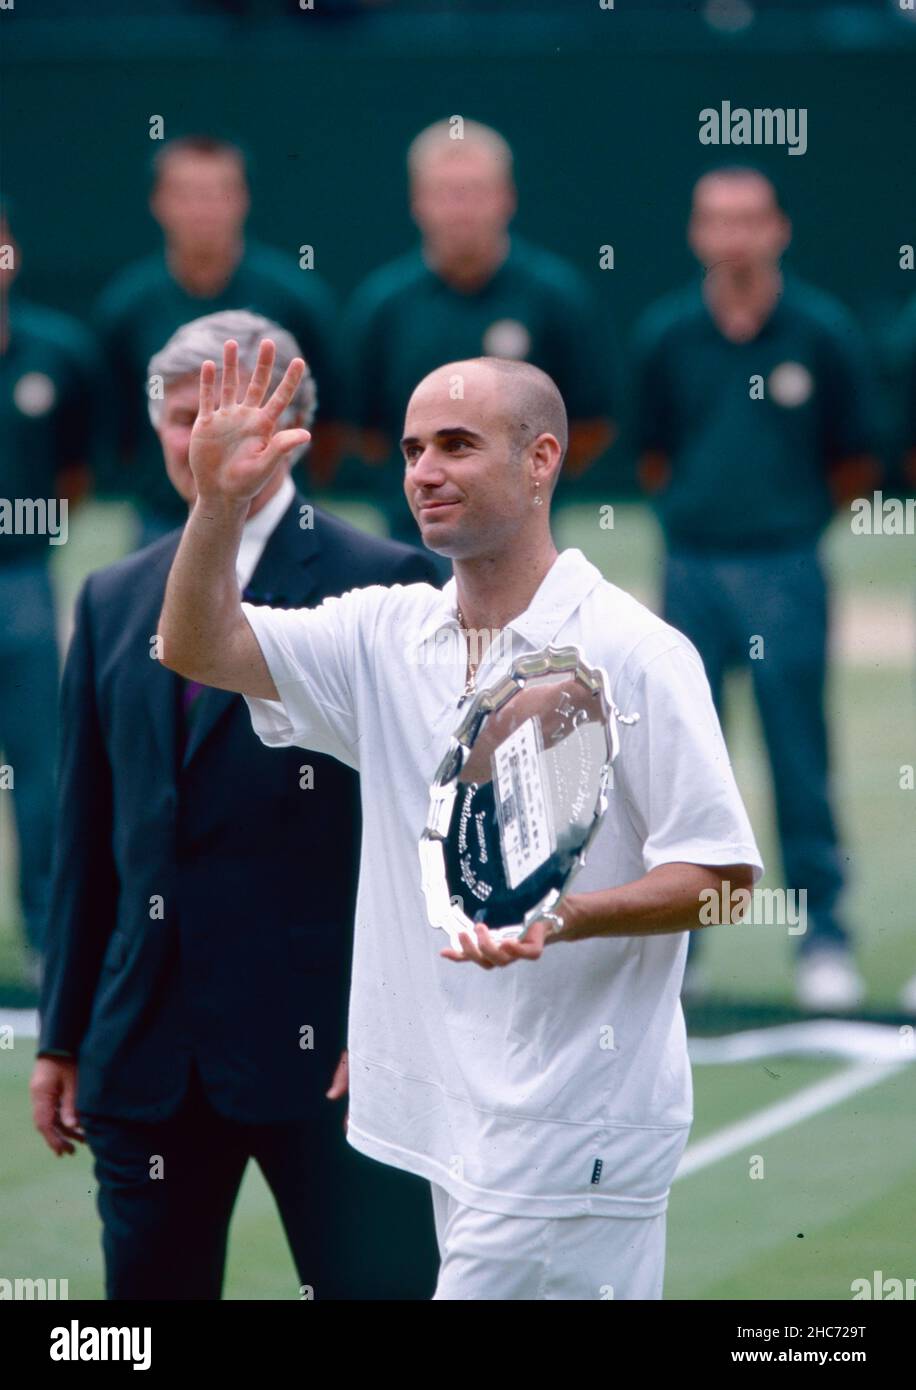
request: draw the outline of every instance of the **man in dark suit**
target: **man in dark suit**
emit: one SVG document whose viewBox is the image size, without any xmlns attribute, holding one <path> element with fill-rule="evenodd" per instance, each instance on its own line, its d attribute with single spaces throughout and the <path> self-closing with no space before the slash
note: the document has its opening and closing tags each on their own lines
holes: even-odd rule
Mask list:
<svg viewBox="0 0 916 1390">
<path fill-rule="evenodd" d="M 346 1144 L 338 1099 L 346 1093 L 345 1011 L 359 829 L 357 778 L 332 759 L 291 750 L 276 757 L 255 738 L 241 697 L 184 681 L 160 664 L 156 624 L 180 530 L 137 553 L 91 576 L 82 590 L 64 677 L 57 843 L 38 1053 L 31 1086 L 36 1125 L 56 1154 L 75 1152 L 74 1141 L 88 1141 L 95 1160 L 109 1299 L 214 1299 L 221 1295 L 229 1221 L 247 1161 L 256 1158 L 275 1196 L 300 1278 L 289 1294 L 305 1298 L 429 1297 L 437 1263 L 426 1185 L 356 1155 Z M 284 471 L 252 501 L 236 576 L 249 601 L 295 607 L 314 604 L 359 585 L 434 581 L 433 564 L 412 548 L 373 538 L 306 503 Z M 264 335 L 278 343 L 277 378 L 300 350 L 291 335 L 257 315 L 231 310 L 186 324 L 149 363 L 151 410 L 173 484 L 189 504 L 196 494 L 187 459 L 201 364 L 233 336 L 249 375 Z M 314 412 L 315 386 L 309 374 L 278 426 L 308 426 Z"/>
</svg>

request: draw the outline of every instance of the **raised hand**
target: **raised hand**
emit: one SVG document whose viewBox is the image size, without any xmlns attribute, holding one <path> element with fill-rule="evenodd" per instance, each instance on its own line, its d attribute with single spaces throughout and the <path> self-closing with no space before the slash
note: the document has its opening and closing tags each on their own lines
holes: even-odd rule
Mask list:
<svg viewBox="0 0 916 1390">
<path fill-rule="evenodd" d="M 238 344 L 232 339 L 224 344 L 220 398 L 216 405 L 216 364 L 209 360 L 201 365 L 198 415 L 190 437 L 189 460 L 201 500 L 244 501 L 253 497 L 267 482 L 286 454 L 310 440 L 307 430 L 294 428 L 275 432 L 279 418 L 290 403 L 306 368 L 301 357 L 292 360 L 278 386 L 265 402 L 275 358 L 275 344 L 267 338 L 260 345 L 257 363 L 243 400 L 238 402 Z"/>
</svg>

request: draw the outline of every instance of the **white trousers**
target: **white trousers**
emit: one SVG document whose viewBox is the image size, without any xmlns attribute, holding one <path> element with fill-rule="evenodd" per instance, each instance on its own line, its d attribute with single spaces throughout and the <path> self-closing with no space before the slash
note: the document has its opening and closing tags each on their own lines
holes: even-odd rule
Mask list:
<svg viewBox="0 0 916 1390">
<path fill-rule="evenodd" d="M 526 1218 L 492 1213 L 461 1204 L 437 1184 L 430 1183 L 441 1264 L 434 1300 L 659 1300 L 662 1296 L 665 1254 L 666 1214 L 634 1219 L 599 1216 L 556 1218 Z"/>
</svg>

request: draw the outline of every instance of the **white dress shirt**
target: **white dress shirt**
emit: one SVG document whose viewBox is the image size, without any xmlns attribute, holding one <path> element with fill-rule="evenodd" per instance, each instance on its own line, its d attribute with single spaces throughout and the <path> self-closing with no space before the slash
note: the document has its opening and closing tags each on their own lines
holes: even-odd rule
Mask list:
<svg viewBox="0 0 916 1390">
<path fill-rule="evenodd" d="M 267 542 L 295 496 L 295 487 L 288 473 L 274 496 L 252 517 L 245 521 L 236 562 L 236 574 L 240 589 L 244 589 L 250 582 Z"/>
<path fill-rule="evenodd" d="M 369 1156 L 429 1178 L 464 1204 L 513 1216 L 650 1216 L 666 1210 L 669 1188 L 692 1122 L 692 1087 L 680 993 L 687 948 L 687 933 L 610 937 L 550 946 L 539 961 L 490 971 L 440 958 L 448 937 L 428 924 L 421 884 L 418 842 L 427 817 L 430 784 L 462 713 L 457 707 L 466 679 L 466 646 L 456 621 L 455 579 L 440 591 L 427 584 L 356 589 L 309 610 L 243 606 L 281 698 L 277 701 L 248 698 L 254 729 L 268 746 L 296 745 L 332 754 L 361 773 L 363 832 L 349 1023 L 350 1075 L 349 1141 Z M 621 713 L 640 713 L 639 723 L 624 728 L 607 812 L 573 891 L 622 885 L 667 862 L 752 865 L 758 879 L 763 865 L 736 785 L 700 658 L 689 640 L 610 582 L 575 548 L 558 556 L 526 611 L 510 622 L 511 642 L 492 643 L 477 672 L 480 688 L 518 656 L 549 644 L 577 644 L 590 664 L 604 666 Z M 437 640 L 449 628 L 454 641 Z"/>
</svg>

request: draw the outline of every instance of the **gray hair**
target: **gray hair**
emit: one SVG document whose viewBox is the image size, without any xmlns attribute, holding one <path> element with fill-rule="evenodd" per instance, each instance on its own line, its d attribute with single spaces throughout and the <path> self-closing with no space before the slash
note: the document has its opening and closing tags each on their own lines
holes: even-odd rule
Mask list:
<svg viewBox="0 0 916 1390">
<path fill-rule="evenodd" d="M 163 388 L 191 375 L 198 376 L 203 362 L 209 359 L 221 364 L 224 344 L 230 338 L 238 341 L 240 370 L 254 372 L 261 340 L 269 337 L 276 345 L 276 355 L 271 382 L 271 391 L 277 386 L 291 360 L 304 355 L 293 335 L 271 320 L 246 310 L 226 310 L 201 317 L 182 325 L 150 360 L 147 370 L 147 385 L 158 377 Z M 316 385 L 308 365 L 290 404 L 278 421 L 278 428 L 290 427 L 301 413 L 303 428 L 311 428 L 317 403 Z M 163 407 L 162 395 L 154 396 L 148 389 L 148 410 L 154 429 L 160 424 Z"/>
</svg>

